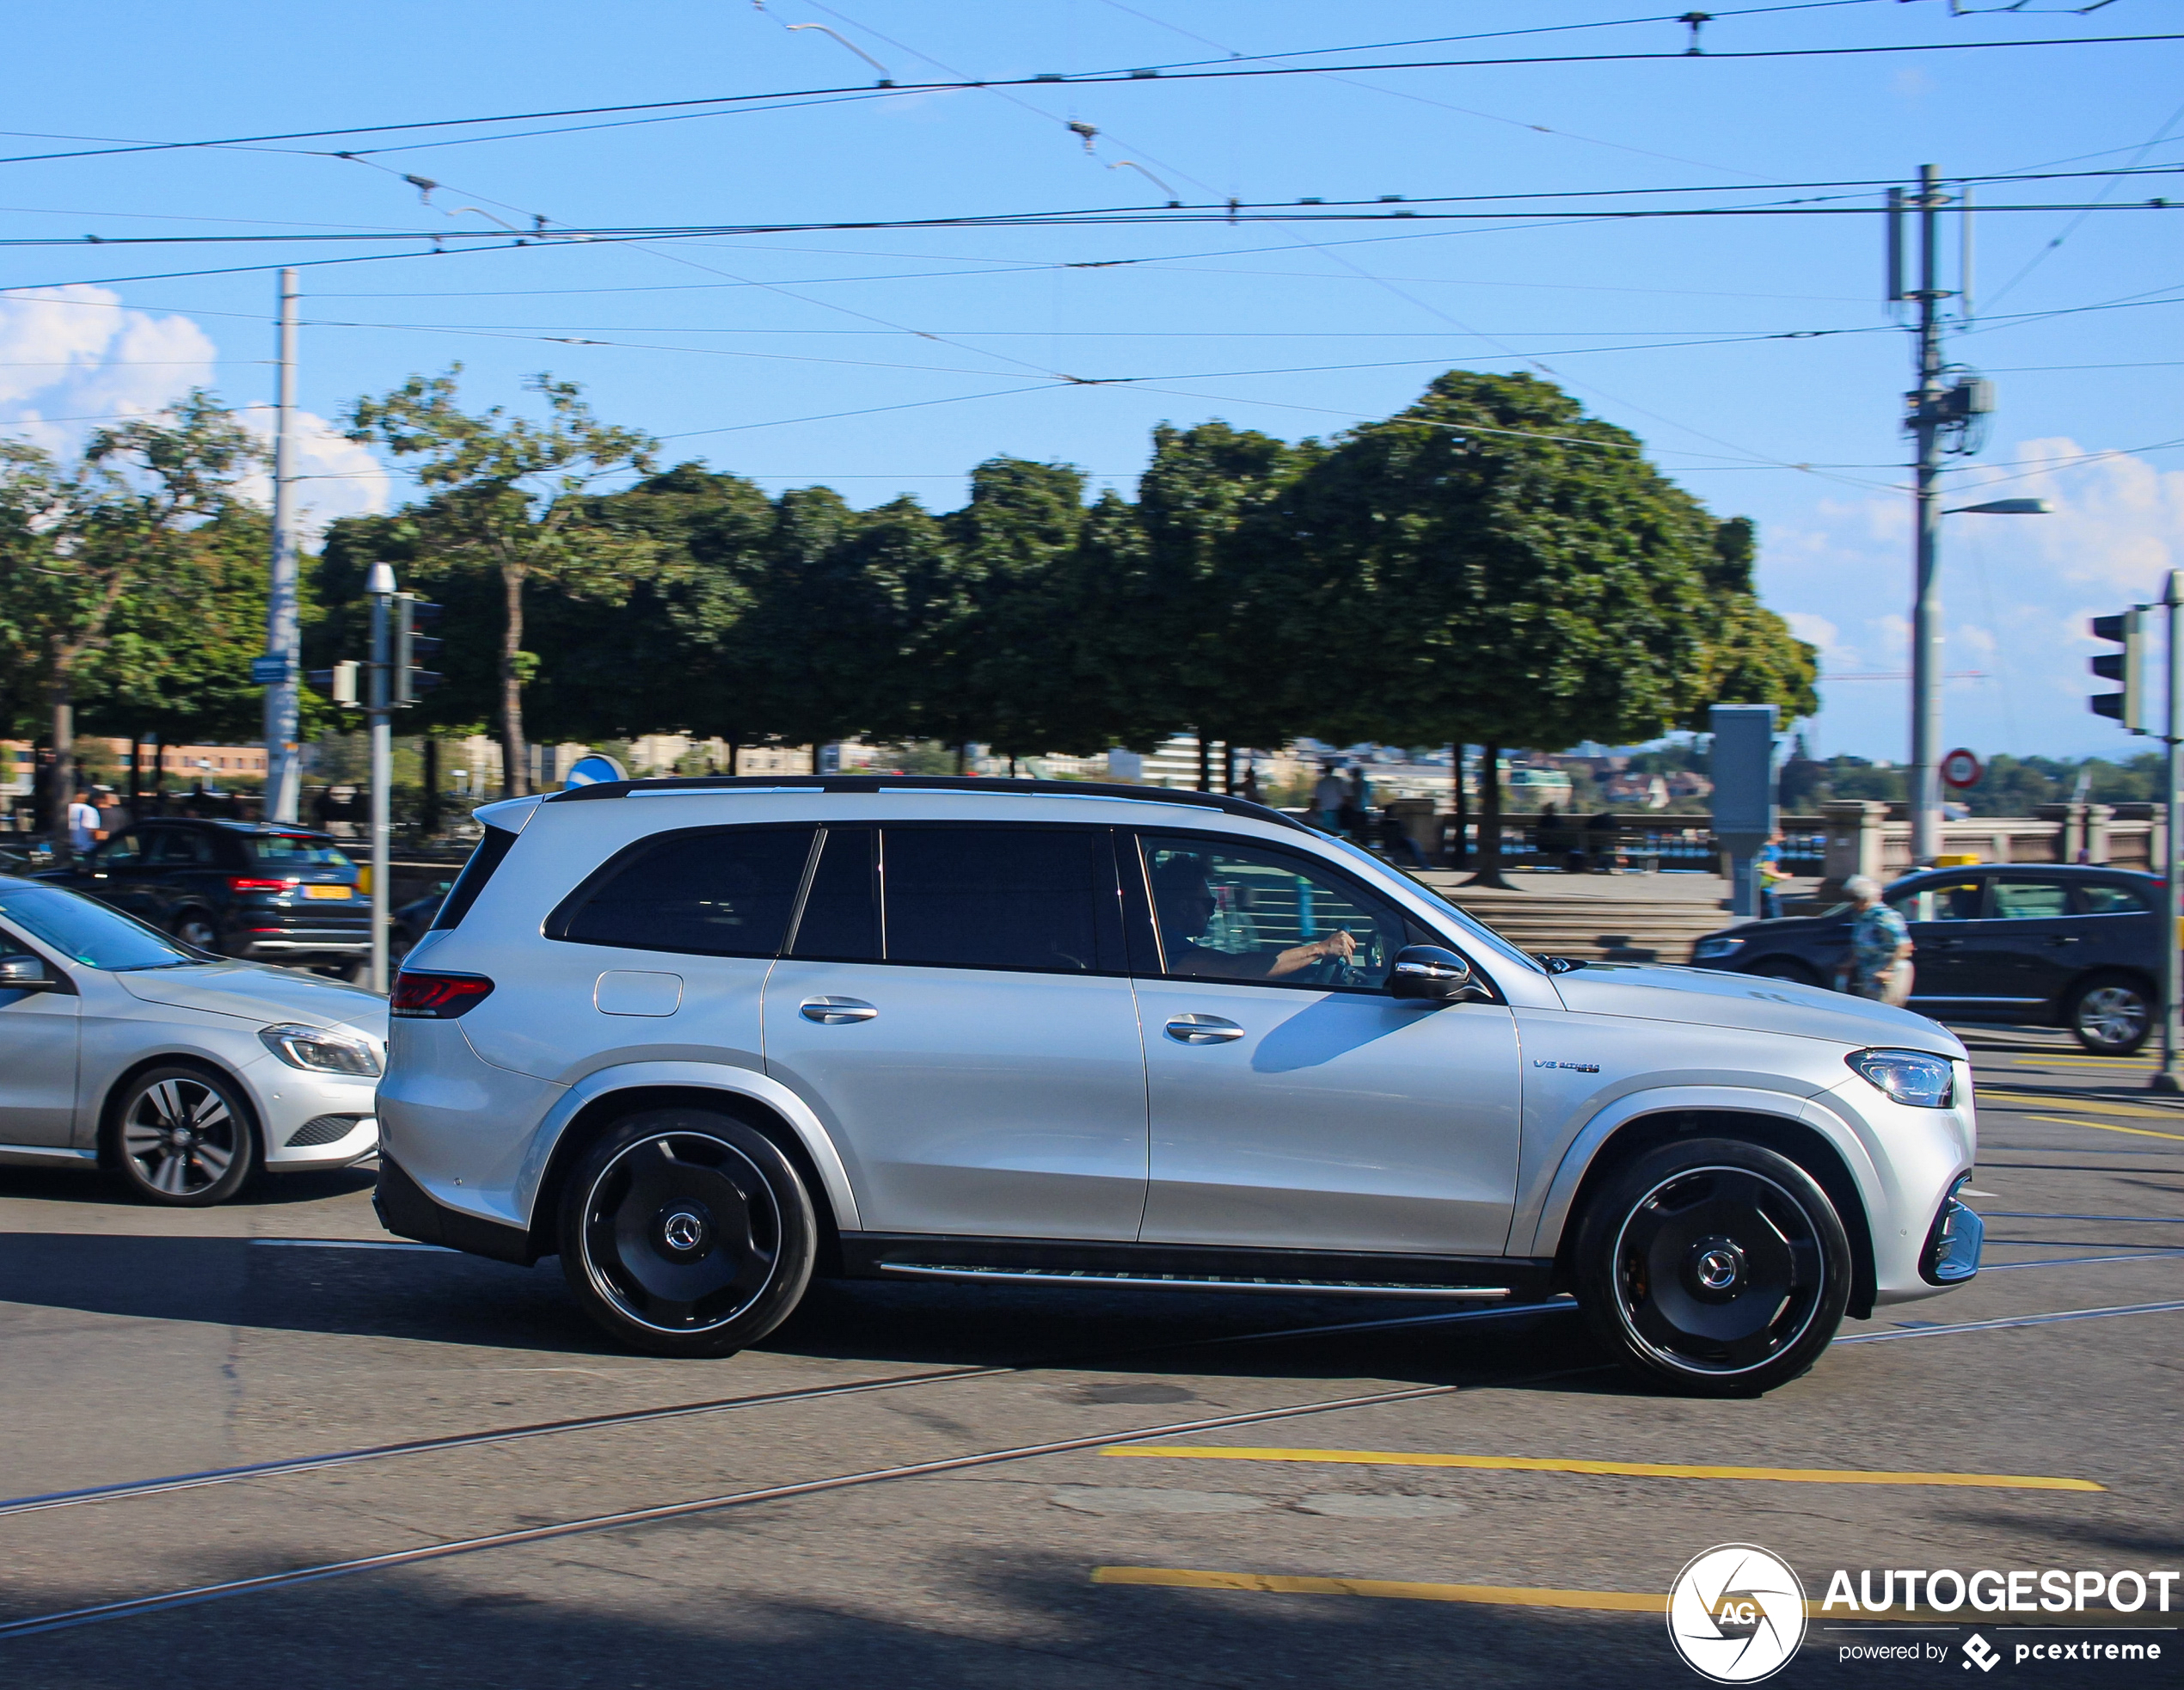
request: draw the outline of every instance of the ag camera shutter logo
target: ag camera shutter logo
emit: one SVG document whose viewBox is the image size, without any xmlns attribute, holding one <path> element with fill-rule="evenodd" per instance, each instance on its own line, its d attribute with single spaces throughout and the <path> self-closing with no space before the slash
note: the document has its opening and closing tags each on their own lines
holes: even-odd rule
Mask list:
<svg viewBox="0 0 2184 1690">
<path fill-rule="evenodd" d="M 1706 1551 L 1687 1564 L 1672 1585 L 1667 1622 L 1672 1644 L 1684 1662 L 1706 1678 L 1724 1684 L 1753 1684 L 1778 1672 L 1794 1655 L 1803 1638 L 1807 1621 L 1805 1594 L 1801 1581 L 1787 1563 L 1764 1548 L 1747 1544 L 1728 1544 Z"/>
</svg>

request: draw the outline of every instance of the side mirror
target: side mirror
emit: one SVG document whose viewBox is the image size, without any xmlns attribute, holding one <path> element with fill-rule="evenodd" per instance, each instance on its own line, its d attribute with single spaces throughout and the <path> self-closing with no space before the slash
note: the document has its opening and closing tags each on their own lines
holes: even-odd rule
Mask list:
<svg viewBox="0 0 2184 1690">
<path fill-rule="evenodd" d="M 1391 995 L 1399 999 L 1441 1002 L 1485 999 L 1489 994 L 1476 982 L 1469 962 L 1452 950 L 1432 945 L 1410 945 L 1397 952 L 1387 986 Z"/>
<path fill-rule="evenodd" d="M 34 991 L 52 988 L 58 983 L 49 974 L 44 962 L 34 955 L 19 954 L 0 956 L 0 990 Z"/>
</svg>

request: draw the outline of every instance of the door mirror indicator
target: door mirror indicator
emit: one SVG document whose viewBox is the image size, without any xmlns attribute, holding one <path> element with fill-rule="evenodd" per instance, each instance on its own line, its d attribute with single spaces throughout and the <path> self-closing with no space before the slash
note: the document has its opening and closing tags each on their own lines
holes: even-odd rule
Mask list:
<svg viewBox="0 0 2184 1690">
<path fill-rule="evenodd" d="M 1489 993 L 1477 983 L 1469 962 L 1457 953 L 1437 945 L 1413 945 L 1403 948 L 1396 956 L 1389 980 L 1390 994 L 1399 999 L 1441 1002 L 1488 999 Z"/>
<path fill-rule="evenodd" d="M 42 960 L 32 954 L 0 956 L 0 990 L 34 991 L 52 988 L 58 984 L 49 973 Z"/>
</svg>

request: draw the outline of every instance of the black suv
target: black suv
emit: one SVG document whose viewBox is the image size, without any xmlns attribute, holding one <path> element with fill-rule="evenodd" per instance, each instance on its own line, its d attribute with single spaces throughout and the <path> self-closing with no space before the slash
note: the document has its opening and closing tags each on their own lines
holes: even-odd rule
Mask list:
<svg viewBox="0 0 2184 1690">
<path fill-rule="evenodd" d="M 2089 1051 L 2126 1055 L 2142 1046 L 2161 1011 L 2161 882 L 2152 876 L 2101 867 L 1984 864 L 1915 873 L 1889 885 L 1884 900 L 1906 919 L 1915 947 L 1911 1009 L 1947 1019 L 2068 1026 Z M 1852 910 L 1847 902 L 1819 915 L 1745 924 L 1702 937 L 1693 947 L 1695 966 L 1818 985 L 1831 985 L 1849 949 Z"/>
<path fill-rule="evenodd" d="M 35 876 L 89 894 L 200 949 L 240 958 L 307 967 L 353 968 L 369 957 L 369 902 L 359 892 L 358 869 L 331 836 L 288 826 L 152 818 L 118 833 L 95 847 L 77 866 Z"/>
</svg>

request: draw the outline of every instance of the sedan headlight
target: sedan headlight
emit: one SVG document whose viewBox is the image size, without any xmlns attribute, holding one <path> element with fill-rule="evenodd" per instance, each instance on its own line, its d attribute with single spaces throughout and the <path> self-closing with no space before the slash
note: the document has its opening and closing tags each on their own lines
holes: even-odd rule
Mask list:
<svg viewBox="0 0 2184 1690">
<path fill-rule="evenodd" d="M 1715 936 L 1701 939 L 1696 944 L 1693 953 L 1695 960 L 1704 961 L 1718 960 L 1730 956 L 1743 947 L 1745 942 L 1743 938 L 1727 936 Z"/>
<path fill-rule="evenodd" d="M 379 1060 L 368 1043 L 333 1029 L 286 1023 L 263 1028 L 258 1036 L 271 1052 L 290 1066 L 302 1070 L 374 1078 L 381 1072 Z"/>
<path fill-rule="evenodd" d="M 1899 1103 L 1917 1107 L 1948 1108 L 1953 1102 L 1954 1067 L 1947 1060 L 1923 1053 L 1902 1049 L 1874 1048 L 1850 1053 L 1845 1061 L 1860 1075 Z"/>
</svg>

